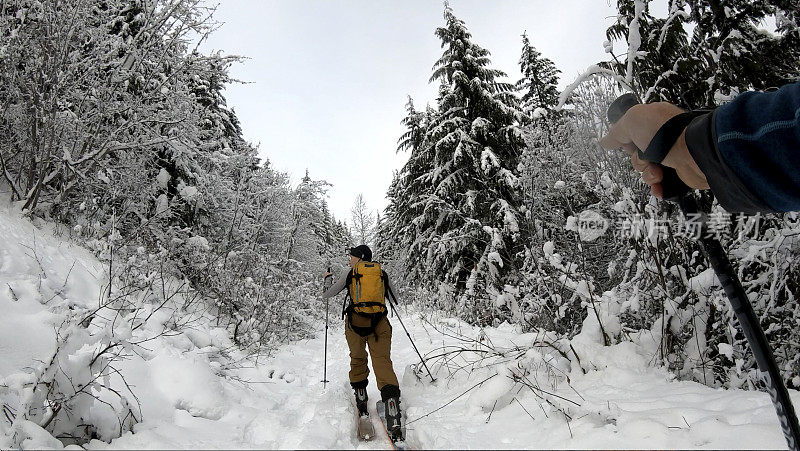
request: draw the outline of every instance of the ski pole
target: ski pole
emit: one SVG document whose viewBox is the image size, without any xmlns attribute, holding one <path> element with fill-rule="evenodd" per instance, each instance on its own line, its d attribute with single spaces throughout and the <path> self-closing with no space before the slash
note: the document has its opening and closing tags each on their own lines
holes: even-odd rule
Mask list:
<svg viewBox="0 0 800 451">
<path fill-rule="evenodd" d="M 326 310 L 325 332 L 324 349 L 324 361 L 323 384 L 323 388 L 325 388 L 328 381 L 327 378 L 327 347 L 328 339 L 329 317 L 329 298 L 325 298 Z M 328 282 L 332 277 L 331 275 L 327 275 L 323 284 L 323 292 L 327 290 L 331 286 Z M 331 273 L 331 267 L 329 266 L 326 272 Z"/>
<path fill-rule="evenodd" d="M 790 398 L 764 332 L 749 300 L 720 242 L 711 236 L 704 233 L 704 225 L 701 221 L 699 242 L 724 290 L 743 332 L 756 359 L 758 368 L 777 413 L 783 432 L 790 450 L 797 451 L 800 440 L 800 427 Z M 700 214 L 700 209 L 690 188 L 679 179 L 674 169 L 665 167 L 660 164 L 685 127 L 698 112 L 679 115 L 666 122 L 656 134 L 645 152 L 639 151 L 639 158 L 659 165 L 664 172 L 663 188 L 665 200 L 677 202 L 684 215 Z M 613 102 L 607 112 L 608 119 L 612 124 L 618 121 L 628 109 L 640 102 L 634 94 L 624 94 Z"/>
<path fill-rule="evenodd" d="M 396 304 L 396 298 L 391 288 L 387 286 L 389 295 L 390 294 L 393 301 L 389 302 L 390 307 L 400 323 L 411 343 L 416 353 L 420 359 L 424 367 L 427 371 L 432 382 L 435 382 L 435 379 L 432 374 L 421 354 L 415 344 L 403 322 L 394 304 Z"/>
</svg>

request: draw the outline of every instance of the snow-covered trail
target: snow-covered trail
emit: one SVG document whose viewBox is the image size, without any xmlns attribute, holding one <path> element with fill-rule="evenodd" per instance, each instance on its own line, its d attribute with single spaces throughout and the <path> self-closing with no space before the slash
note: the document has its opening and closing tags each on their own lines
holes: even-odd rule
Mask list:
<svg viewBox="0 0 800 451">
<path fill-rule="evenodd" d="M 581 358 L 571 360 L 534 344 L 543 342 L 538 334 L 523 334 L 508 324 L 481 330 L 439 315 L 402 309 L 405 323 L 421 352 L 449 356 L 430 362 L 438 381 L 434 383 L 418 381 L 410 367 L 419 361 L 397 318 L 389 318 L 393 325 L 393 362 L 401 382 L 409 442 L 418 448 L 459 449 L 513 448 L 684 448 L 731 449 L 786 448 L 769 397 L 761 392 L 715 389 L 694 382 L 678 381 L 663 368 L 650 366 L 658 342 L 643 331 L 636 341 L 602 347 L 589 326 L 569 343 Z M 94 439 L 86 447 L 103 449 L 229 448 L 312 449 L 391 449 L 375 418 L 377 436 L 372 442 L 359 442 L 355 430 L 355 410 L 348 381 L 349 355 L 340 318 L 332 313 L 328 353 L 328 386 L 323 388 L 324 324 L 319 324 L 316 337 L 282 346 L 270 356 L 252 360 L 230 342 L 229 333 L 204 316 L 177 332 L 162 334 L 172 315 L 154 311 L 143 326 L 133 332 L 133 340 L 147 339 L 134 356 L 118 364 L 141 407 L 141 423 L 109 443 Z M 6 239 L 0 248 L 0 402 L 14 402 L 16 381 L 52 355 L 56 328 L 71 305 L 94 304 L 103 288 L 104 267 L 90 252 L 39 229 L 13 211 L 0 211 L 0 231 Z M 100 434 L 115 437 L 116 417 L 108 418 L 107 408 L 97 404 L 89 413 Z M 59 447 L 60 443 L 39 429 L 26 443 L 31 447 Z M 10 427 L 0 421 L 0 447 L 10 447 Z M 380 396 L 371 375 L 369 391 L 371 409 Z M 331 311 L 338 311 L 338 300 L 331 300 Z M 791 392 L 797 406 L 800 394 Z"/>
<path fill-rule="evenodd" d="M 285 346 L 273 357 L 260 360 L 257 365 L 230 371 L 232 378 L 220 378 L 224 394 L 220 399 L 225 405 L 225 413 L 218 420 L 196 417 L 178 407 L 174 412 L 173 421 L 148 421 L 145 412 L 145 421 L 136 427 L 136 432 L 114 440 L 110 446 L 95 442 L 91 444 L 103 448 L 257 448 L 310 449 L 333 448 L 388 449 L 390 445 L 380 436 L 368 443 L 359 442 L 355 433 L 351 390 L 347 381 L 348 356 L 341 326 L 335 326 L 330 330 L 328 364 L 328 385 L 323 389 L 323 337 L 301 341 Z M 370 399 L 379 399 L 374 383 L 370 391 Z M 192 383 L 190 373 L 184 383 Z"/>
<path fill-rule="evenodd" d="M 581 404 L 568 411 L 573 418 L 568 423 L 564 415 L 543 407 L 530 390 L 511 389 L 517 395 L 510 399 L 507 380 L 495 377 L 433 414 L 424 416 L 454 399 L 493 373 L 503 373 L 503 365 L 476 370 L 472 374 L 457 370 L 448 380 L 446 367 L 436 367 L 440 377 L 436 384 L 419 383 L 407 367 L 418 360 L 399 324 L 394 318 L 393 357 L 403 391 L 403 404 L 408 416 L 408 439 L 415 447 L 428 449 L 545 448 L 642 448 L 773 449 L 786 448 L 768 396 L 759 392 L 713 389 L 694 382 L 678 381 L 664 369 L 647 367 L 647 357 L 631 343 L 620 344 L 585 357 L 599 370 L 571 375 L 571 387 L 560 385 L 553 392 Z M 318 337 L 284 346 L 275 356 L 249 369 L 237 370 L 238 376 L 252 381 L 249 387 L 226 378 L 222 380 L 227 411 L 218 421 L 193 416 L 178 406 L 171 422 L 146 420 L 136 427 L 136 433 L 114 440 L 110 446 L 93 441 L 95 447 L 124 448 L 319 448 L 391 449 L 375 419 L 377 436 L 372 442 L 361 442 L 355 437 L 352 395 L 347 379 L 349 357 L 340 321 L 334 319 L 329 338 L 328 371 L 329 384 L 322 388 L 323 329 Z M 440 334 L 411 314 L 405 321 L 422 352 L 441 346 L 456 344 L 457 340 Z M 512 326 L 485 331 L 496 347 L 522 344 L 535 338 L 532 334 L 519 334 Z M 456 321 L 444 319 L 438 326 L 463 333 L 480 332 Z M 371 409 L 380 395 L 371 377 L 369 389 Z M 795 402 L 800 402 L 800 396 L 794 392 Z"/>
</svg>

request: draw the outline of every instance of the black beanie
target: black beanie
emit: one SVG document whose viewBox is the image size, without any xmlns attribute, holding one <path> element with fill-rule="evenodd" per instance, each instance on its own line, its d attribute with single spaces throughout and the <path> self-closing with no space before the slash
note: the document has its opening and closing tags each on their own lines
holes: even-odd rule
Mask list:
<svg viewBox="0 0 800 451">
<path fill-rule="evenodd" d="M 350 249 L 350 255 L 357 257 L 365 261 L 372 261 L 372 252 L 370 248 L 366 245 L 363 244 Z"/>
</svg>

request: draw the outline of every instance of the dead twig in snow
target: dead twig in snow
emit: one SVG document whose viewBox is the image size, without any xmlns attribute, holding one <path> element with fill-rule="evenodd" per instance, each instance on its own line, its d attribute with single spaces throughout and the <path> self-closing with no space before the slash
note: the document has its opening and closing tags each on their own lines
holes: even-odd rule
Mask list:
<svg viewBox="0 0 800 451">
<path fill-rule="evenodd" d="M 411 421 L 407 422 L 407 425 L 414 423 L 439 411 L 451 404 L 471 391 L 497 375 L 497 373 L 493 374 L 493 375 L 486 378 L 480 382 L 474 385 L 465 391 L 460 394 L 455 398 L 447 403 L 432 411 L 426 414 Z"/>
</svg>

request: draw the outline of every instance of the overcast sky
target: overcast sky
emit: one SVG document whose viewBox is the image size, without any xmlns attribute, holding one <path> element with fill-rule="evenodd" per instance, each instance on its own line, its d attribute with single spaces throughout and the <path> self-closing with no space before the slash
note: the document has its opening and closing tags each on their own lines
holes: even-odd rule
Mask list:
<svg viewBox="0 0 800 451">
<path fill-rule="evenodd" d="M 249 83 L 230 86 L 226 92 L 227 104 L 236 110 L 247 140 L 260 145 L 260 154 L 276 168 L 290 173 L 296 183 L 308 168 L 312 178 L 330 181 L 329 204 L 336 217 L 347 220 L 356 194 L 363 193 L 368 206 L 381 211 L 386 205 L 385 193 L 394 171 L 402 167 L 408 155 L 395 153 L 397 138 L 403 133 L 402 121 L 407 96 L 411 94 L 418 108 L 435 101 L 436 86 L 428 83 L 433 63 L 441 56 L 440 40 L 433 33 L 443 22 L 443 3 L 438 0 L 221 0 L 216 18 L 224 24 L 202 48 L 206 51 L 217 50 L 250 58 L 232 68 L 232 76 Z M 614 21 L 615 9 L 605 0 L 450 0 L 456 16 L 465 21 L 475 43 L 491 51 L 493 67 L 505 71 L 513 82 L 519 78 L 518 60 L 521 48 L 521 35 L 526 29 L 533 45 L 562 71 L 561 88 L 589 65 L 607 58 L 602 46 L 605 29 Z"/>
</svg>

